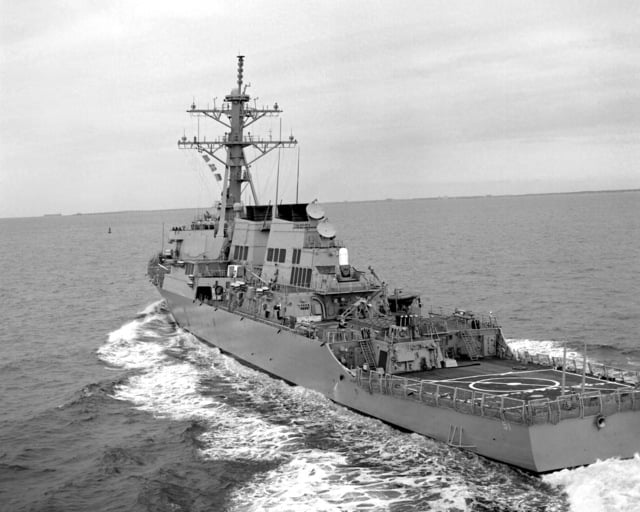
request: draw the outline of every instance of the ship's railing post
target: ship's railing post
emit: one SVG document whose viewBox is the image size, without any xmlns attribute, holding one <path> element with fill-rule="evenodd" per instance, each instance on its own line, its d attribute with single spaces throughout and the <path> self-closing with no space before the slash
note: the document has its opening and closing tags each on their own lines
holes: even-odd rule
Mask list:
<svg viewBox="0 0 640 512">
<path fill-rule="evenodd" d="M 584 418 L 584 408 L 585 408 L 584 404 L 584 400 L 583 395 L 579 395 L 579 416 L 581 419 Z"/>
<path fill-rule="evenodd" d="M 436 385 L 435 403 L 437 407 L 438 405 L 439 407 L 440 389 L 440 385 Z"/>
<path fill-rule="evenodd" d="M 549 422 L 551 421 L 551 405 L 547 398 L 546 407 L 546 421 Z"/>
</svg>

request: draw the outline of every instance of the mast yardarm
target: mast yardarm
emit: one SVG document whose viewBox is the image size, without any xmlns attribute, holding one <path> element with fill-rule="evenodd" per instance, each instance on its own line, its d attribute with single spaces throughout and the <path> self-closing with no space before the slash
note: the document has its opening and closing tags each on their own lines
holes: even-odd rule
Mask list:
<svg viewBox="0 0 640 512">
<path fill-rule="evenodd" d="M 251 164 L 277 148 L 281 147 L 286 148 L 294 147 L 297 143 L 293 136 L 286 140 L 268 140 L 252 134 L 245 135 L 244 129 L 266 116 L 276 116 L 282 112 L 277 103 L 270 107 L 258 107 L 249 105 L 250 96 L 245 92 L 249 84 L 243 86 L 243 76 L 244 56 L 238 56 L 237 85 L 225 98 L 221 107 L 217 107 L 202 109 L 196 107 L 195 100 L 187 112 L 193 116 L 212 119 L 229 129 L 224 136 L 209 140 L 195 136 L 191 139 L 184 136 L 177 142 L 180 149 L 194 149 L 209 156 L 225 167 L 222 195 L 222 203 L 226 213 L 225 218 L 230 219 L 233 214 L 233 204 L 241 201 L 242 186 L 245 181 L 249 183 L 255 205 L 259 202 L 250 171 Z M 248 161 L 245 149 L 249 147 L 253 148 L 258 152 Z M 219 150 L 226 149 L 226 156 Z"/>
</svg>

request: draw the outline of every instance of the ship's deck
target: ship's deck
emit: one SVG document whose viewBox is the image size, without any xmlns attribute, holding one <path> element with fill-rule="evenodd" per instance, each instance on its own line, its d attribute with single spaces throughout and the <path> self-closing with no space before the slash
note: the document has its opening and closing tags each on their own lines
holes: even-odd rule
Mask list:
<svg viewBox="0 0 640 512">
<path fill-rule="evenodd" d="M 459 366 L 405 374 L 400 376 L 483 393 L 506 396 L 526 401 L 546 398 L 553 401 L 562 394 L 562 371 L 556 369 L 535 364 L 524 364 L 517 361 L 492 358 L 486 358 L 476 361 L 458 361 Z M 627 383 L 612 381 L 587 375 L 585 379 L 584 392 L 610 393 L 634 386 Z M 582 374 L 566 371 L 564 394 L 580 392 L 582 384 Z"/>
</svg>

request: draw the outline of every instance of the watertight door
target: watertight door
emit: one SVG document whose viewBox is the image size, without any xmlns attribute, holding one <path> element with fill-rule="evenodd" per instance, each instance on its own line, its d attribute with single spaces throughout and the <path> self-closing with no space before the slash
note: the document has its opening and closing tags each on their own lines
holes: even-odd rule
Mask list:
<svg viewBox="0 0 640 512">
<path fill-rule="evenodd" d="M 380 350 L 379 355 L 378 368 L 383 368 L 386 372 L 387 358 L 387 351 L 383 350 Z"/>
</svg>

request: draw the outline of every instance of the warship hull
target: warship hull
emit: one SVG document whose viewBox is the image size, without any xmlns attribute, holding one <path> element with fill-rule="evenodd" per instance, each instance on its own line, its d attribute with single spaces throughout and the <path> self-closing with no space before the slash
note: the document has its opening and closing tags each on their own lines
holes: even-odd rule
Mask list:
<svg viewBox="0 0 640 512">
<path fill-rule="evenodd" d="M 619 454 L 632 454 L 639 449 L 640 415 L 634 410 L 618 412 L 606 417 L 606 428 L 597 425 L 593 415 L 533 425 L 458 411 L 452 408 L 431 406 L 425 403 L 375 391 L 360 381 L 355 373 L 341 365 L 328 345 L 317 339 L 311 339 L 278 325 L 211 306 L 159 288 L 177 324 L 204 342 L 216 347 L 242 362 L 288 382 L 319 392 L 335 403 L 403 429 L 418 433 L 461 449 L 472 451 L 482 456 L 537 473 L 584 465 Z"/>
<path fill-rule="evenodd" d="M 241 361 L 288 382 L 318 392 L 338 404 L 396 426 L 536 473 L 593 463 L 600 458 L 632 456 L 640 450 L 640 396 L 638 371 L 631 382 L 624 371 L 595 370 L 583 359 L 581 383 L 576 362 L 570 370 L 565 357 L 559 361 L 544 357 L 516 356 L 506 342 L 496 317 L 461 309 L 424 312 L 419 293 L 388 286 L 369 265 L 367 272 L 350 265 L 348 251 L 319 203 L 298 201 L 288 203 L 279 198 L 276 178 L 276 201 L 260 202 L 252 176 L 252 163 L 273 151 L 297 146 L 292 133 L 288 138 L 261 137 L 247 131 L 256 121 L 282 113 L 278 103 L 261 107 L 249 96 L 244 79 L 244 56 L 239 55 L 235 86 L 220 104 L 199 108 L 193 100 L 187 114 L 225 127 L 224 135 L 212 138 L 184 135 L 177 141 L 180 149 L 195 151 L 222 185 L 220 199 L 188 225 L 171 227 L 168 244 L 163 246 L 148 263 L 148 274 L 180 326 L 202 340 Z"/>
</svg>

